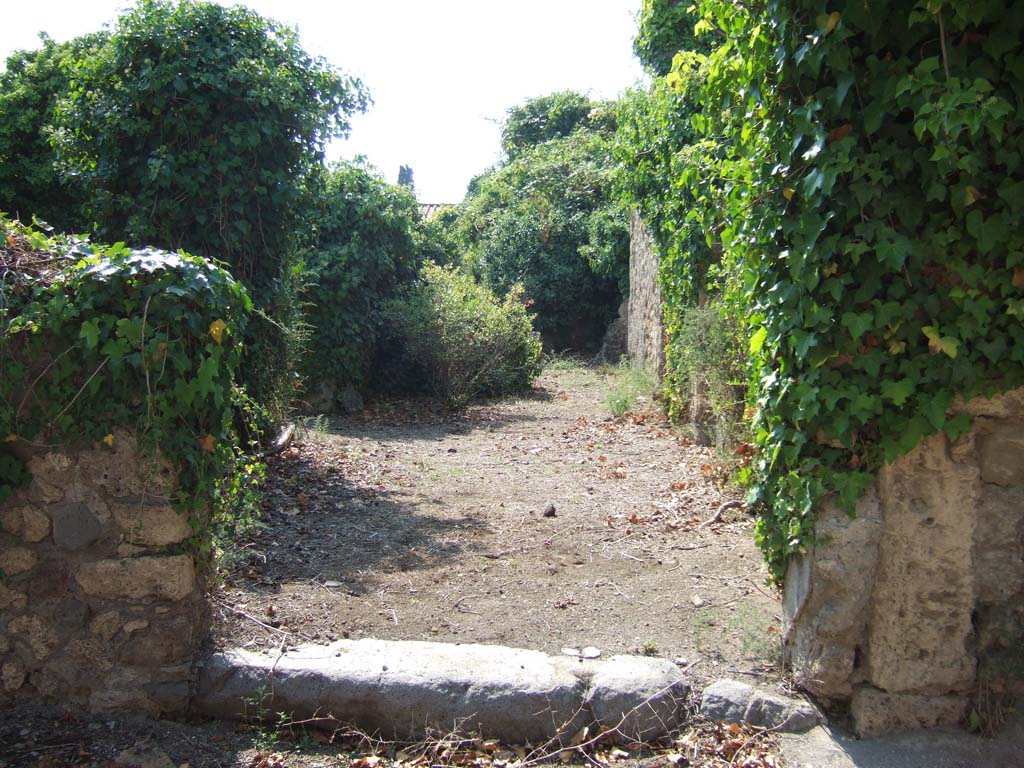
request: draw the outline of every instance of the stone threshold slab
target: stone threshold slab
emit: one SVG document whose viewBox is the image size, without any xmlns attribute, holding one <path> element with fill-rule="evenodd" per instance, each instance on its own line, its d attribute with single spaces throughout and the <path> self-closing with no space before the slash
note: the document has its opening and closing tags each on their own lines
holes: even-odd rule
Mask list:
<svg viewBox="0 0 1024 768">
<path fill-rule="evenodd" d="M 282 714 L 295 721 L 317 719 L 353 726 L 385 739 L 410 740 L 454 732 L 512 743 L 569 742 L 584 726 L 618 729 L 625 738 L 650 742 L 678 728 L 684 720 L 683 703 L 691 690 L 678 667 L 667 660 L 635 656 L 619 656 L 591 660 L 499 646 L 363 639 L 338 641 L 329 645 L 305 645 L 267 653 L 231 650 L 214 653 L 201 667 L 192 709 L 202 714 L 221 719 L 275 720 Z"/>
</svg>

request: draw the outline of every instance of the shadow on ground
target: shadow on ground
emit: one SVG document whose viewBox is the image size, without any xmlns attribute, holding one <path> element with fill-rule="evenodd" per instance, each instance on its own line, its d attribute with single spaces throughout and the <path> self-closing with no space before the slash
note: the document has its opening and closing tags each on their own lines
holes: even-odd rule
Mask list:
<svg viewBox="0 0 1024 768">
<path fill-rule="evenodd" d="M 400 498 L 400 483 L 390 487 L 362 482 L 351 474 L 347 455 L 341 449 L 313 454 L 291 450 L 267 462 L 270 478 L 263 505 L 263 526 L 239 545 L 227 570 L 227 580 L 234 586 L 258 592 L 277 592 L 283 582 L 315 582 L 356 595 L 365 593 L 374 575 L 434 566 L 462 555 L 464 547 L 457 542 L 462 532 L 482 526 L 479 520 L 468 518 L 436 517 L 419 505 Z M 439 427 L 427 426 L 422 430 L 435 431 Z"/>
<path fill-rule="evenodd" d="M 1019 712 L 991 739 L 970 735 L 961 727 L 949 726 L 909 732 L 867 740 L 854 740 L 837 730 L 819 727 L 806 734 L 782 736 L 782 745 L 788 768 L 1018 768 L 1024 765 L 1024 712 Z"/>
</svg>

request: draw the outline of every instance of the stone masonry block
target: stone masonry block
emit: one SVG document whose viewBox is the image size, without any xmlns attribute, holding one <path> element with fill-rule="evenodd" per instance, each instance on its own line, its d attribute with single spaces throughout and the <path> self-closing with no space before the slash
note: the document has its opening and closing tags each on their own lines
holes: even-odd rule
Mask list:
<svg viewBox="0 0 1024 768">
<path fill-rule="evenodd" d="M 195 565 L 191 556 L 176 555 L 167 557 L 148 556 L 122 560 L 104 560 L 82 564 L 76 575 L 76 581 L 86 594 L 109 599 L 128 599 L 132 600 L 157 599 L 179 601 L 193 593 L 197 587 Z"/>
</svg>

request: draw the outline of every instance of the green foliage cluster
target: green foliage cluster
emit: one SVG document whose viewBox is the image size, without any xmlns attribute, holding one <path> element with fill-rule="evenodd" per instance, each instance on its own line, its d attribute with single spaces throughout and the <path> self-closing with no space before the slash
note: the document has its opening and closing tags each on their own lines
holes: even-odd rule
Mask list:
<svg viewBox="0 0 1024 768">
<path fill-rule="evenodd" d="M 60 44 L 44 36 L 39 50 L 17 52 L 8 58 L 5 69 L 0 75 L 0 210 L 28 221 L 35 217 L 47 222 L 61 231 L 84 230 L 81 213 L 83 202 L 81 190 L 68 183 L 58 174 L 51 138 L 55 123 L 54 112 L 60 98 L 69 91 L 79 62 L 96 54 L 108 42 L 108 33 L 95 33 Z"/>
<path fill-rule="evenodd" d="M 412 232 L 416 252 L 421 262 L 431 261 L 440 265 L 459 264 L 462 258 L 463 242 L 458 230 L 460 211 L 458 205 L 449 205 L 441 208 L 428 217 L 419 218 Z"/>
<path fill-rule="evenodd" d="M 418 255 L 416 238 L 418 206 L 409 188 L 390 184 L 360 163 L 337 163 L 318 177 L 314 206 L 307 212 L 308 231 L 312 242 L 305 259 L 311 285 L 306 295 L 311 333 L 310 354 L 304 367 L 309 381 L 330 378 L 342 387 L 349 384 L 362 388 L 373 360 L 382 321 L 381 311 L 385 302 L 396 295 L 398 288 L 414 279 Z"/>
<path fill-rule="evenodd" d="M 694 27 L 698 19 L 693 0 L 642 0 L 638 23 L 638 33 L 634 41 L 634 53 L 647 71 L 656 76 L 665 76 L 671 70 L 675 55 L 681 51 L 709 53 L 712 47 L 709 36 L 697 37 Z"/>
<path fill-rule="evenodd" d="M 80 62 L 71 86 L 57 105 L 53 132 L 61 172 L 82 187 L 87 204 L 83 217 L 100 225 L 97 236 L 134 243 L 154 243 L 167 248 L 183 248 L 231 264 L 233 275 L 261 291 L 279 276 L 281 259 L 289 252 L 303 198 L 302 182 L 319 166 L 326 138 L 348 131 L 347 115 L 365 108 L 368 98 L 360 81 L 341 76 L 324 60 L 312 58 L 301 48 L 295 30 L 277 25 L 241 6 L 227 8 L 210 2 L 143 0 L 122 15 L 106 46 Z"/>
<path fill-rule="evenodd" d="M 706 57 L 697 51 L 675 52 L 675 65 L 669 77 L 656 77 L 648 88 L 629 91 L 618 103 L 618 129 L 614 148 L 620 171 L 616 178 L 616 194 L 636 210 L 651 235 L 659 261 L 659 283 L 663 299 L 662 315 L 667 343 L 663 395 L 671 418 L 688 423 L 702 442 L 709 441 L 722 448 L 740 436 L 743 409 L 737 389 L 745 380 L 746 344 L 740 339 L 745 309 L 729 296 L 728 287 L 735 279 L 722 263 L 722 251 L 716 235 L 718 224 L 696 214 L 718 191 L 704 183 L 700 171 L 707 157 L 717 154 L 716 142 L 701 137 L 694 128 L 692 119 L 703 111 L 697 95 L 703 83 Z M 643 38 L 656 35 L 667 51 L 678 51 L 677 46 L 694 45 L 694 11 L 677 4 L 646 3 L 637 46 Z M 659 8 L 666 17 L 654 14 Z"/>
<path fill-rule="evenodd" d="M 305 241 L 305 212 L 311 208 L 327 138 L 347 133 L 349 115 L 366 108 L 369 96 L 359 80 L 341 75 L 322 59 L 311 57 L 301 48 L 296 31 L 270 22 L 245 7 L 190 0 L 140 0 L 121 15 L 112 31 L 58 44 L 45 40 L 41 51 L 13 54 L 0 78 L 0 209 L 28 221 L 38 217 L 67 231 L 90 232 L 99 239 L 174 250 L 182 248 L 222 262 L 247 286 L 259 310 L 248 328 L 243 375 L 248 390 L 280 420 L 301 386 L 296 365 L 309 332 L 302 320 L 301 298 L 307 284 L 297 252 Z"/>
<path fill-rule="evenodd" d="M 666 350 L 665 392 L 670 418 L 685 421 L 698 433 L 693 436 L 701 442 L 713 445 L 721 452 L 734 448 L 745 439 L 744 414 L 747 390 L 747 352 L 743 324 L 719 305 L 685 307 L 673 317 L 672 334 L 668 339 Z"/>
<path fill-rule="evenodd" d="M 529 99 L 522 105 L 510 109 L 502 128 L 502 150 L 511 161 L 525 150 L 551 140 L 566 137 L 582 126 L 588 125 L 590 115 L 595 106 L 587 96 L 571 91 L 566 91 Z"/>
<path fill-rule="evenodd" d="M 1024 161 L 1024 19 L 1011 2 L 992 0 L 964 3 L 905 0 L 891 3 L 780 1 L 750 7 L 720 0 L 700 0 L 701 26 L 718 31 L 728 42 L 711 54 L 699 97 L 705 108 L 693 121 L 703 135 L 720 137 L 719 153 L 708 156 L 691 183 L 704 217 L 718 226 L 727 259 L 741 268 L 751 320 L 757 454 L 750 478 L 761 513 L 757 534 L 775 579 L 782 578 L 787 557 L 813 541 L 815 504 L 832 493 L 849 509 L 878 468 L 940 430 L 954 438 L 969 427 L 968 418 L 954 410 L 955 400 L 1019 386 L 1024 380 Z"/>
<path fill-rule="evenodd" d="M 0 289 L 0 431 L 4 441 L 0 456 L 0 501 L 29 478 L 22 462 L 26 450 L 63 445 L 88 444 L 113 446 L 119 427 L 134 433 L 144 447 L 172 462 L 182 481 L 179 505 L 194 514 L 197 525 L 208 522 L 207 507 L 217 505 L 223 526 L 235 523 L 229 509 L 259 480 L 261 467 L 242 453 L 233 422 L 235 406 L 242 398 L 233 381 L 242 356 L 240 343 L 252 304 L 241 284 L 211 262 L 182 253 L 130 249 L 119 243 L 105 248 L 71 238 L 50 238 L 43 232 L 0 218 L 2 273 Z"/>
<path fill-rule="evenodd" d="M 563 93 L 532 100 L 510 111 L 505 133 L 509 159 L 476 179 L 460 209 L 456 229 L 464 248 L 464 262 L 483 283 L 501 296 L 521 282 L 537 316 L 536 323 L 548 347 L 586 349 L 599 340 L 628 286 L 628 232 L 626 215 L 612 195 L 614 110 L 610 105 L 594 103 L 578 94 Z"/>
<path fill-rule="evenodd" d="M 402 297 L 389 302 L 386 312 L 388 334 L 407 384 L 413 383 L 418 388 L 426 381 L 435 395 L 442 397 L 454 408 L 463 407 L 470 399 L 483 395 L 500 395 L 527 390 L 540 372 L 541 344 L 524 305 L 522 288 L 514 285 L 502 300 L 458 267 L 444 267 L 428 263 L 423 266 L 418 283 Z"/>
</svg>

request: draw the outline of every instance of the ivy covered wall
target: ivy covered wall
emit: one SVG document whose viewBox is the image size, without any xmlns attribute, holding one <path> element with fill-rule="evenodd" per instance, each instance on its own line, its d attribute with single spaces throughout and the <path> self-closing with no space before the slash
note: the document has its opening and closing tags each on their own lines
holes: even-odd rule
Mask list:
<svg viewBox="0 0 1024 768">
<path fill-rule="evenodd" d="M 1024 19 L 1009 2 L 770 2 L 758 7 L 702 0 L 695 30 L 718 43 L 706 58 L 698 57 L 696 84 L 693 56 L 678 56 L 665 82 L 702 105 L 691 121 L 705 146 L 677 176 L 695 200 L 689 216 L 699 218 L 706 233 L 723 244 L 723 265 L 748 319 L 756 455 L 748 475 L 761 516 L 758 536 L 775 577 L 781 578 L 787 557 L 804 550 L 814 539 L 815 504 L 833 493 L 848 510 L 882 466 L 940 430 L 953 438 L 969 429 L 969 416 L 950 410 L 956 399 L 1006 390 L 1024 382 L 1024 231 L 1024 164 L 1021 117 L 1024 112 Z"/>
</svg>

